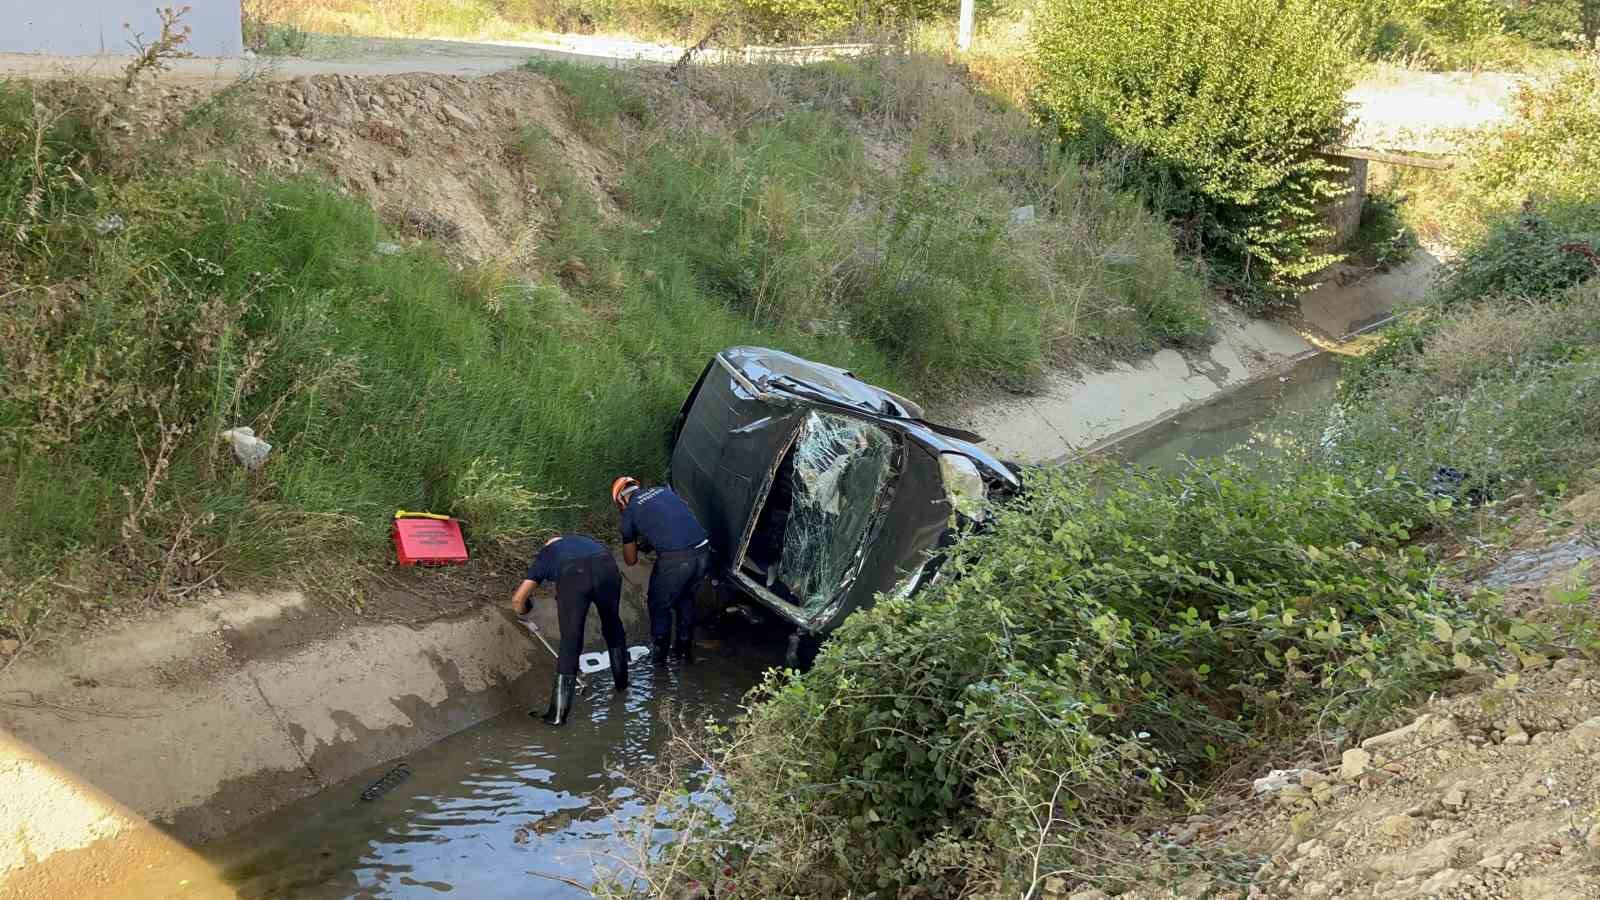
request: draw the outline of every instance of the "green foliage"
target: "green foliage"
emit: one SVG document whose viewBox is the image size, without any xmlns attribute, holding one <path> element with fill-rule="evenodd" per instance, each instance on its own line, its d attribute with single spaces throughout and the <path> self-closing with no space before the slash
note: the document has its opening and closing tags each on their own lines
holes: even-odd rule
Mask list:
<svg viewBox="0 0 1600 900">
<path fill-rule="evenodd" d="M 658 470 L 664 463 L 661 431 L 710 354 L 733 343 L 765 343 L 849 365 L 867 376 L 895 380 L 882 359 L 846 340 L 758 328 L 700 290 L 680 265 L 661 265 L 656 279 L 595 283 L 606 303 L 592 310 L 555 283 L 526 283 L 456 266 L 425 245 L 393 257 L 373 249 L 385 236 L 371 208 L 314 179 L 241 178 L 221 170 L 135 167 L 123 172 L 74 168 L 88 186 L 74 202 L 48 205 L 26 223 L 37 240 L 3 262 L 18 289 L 8 296 L 4 377 L 0 382 L 0 478 L 12 486 L 0 535 L 0 577 L 10 589 L 91 560 L 113 557 L 128 565 L 89 568 L 90 595 L 54 601 L 74 616 L 71 602 L 178 589 L 222 572 L 237 583 L 308 557 L 338 561 L 382 559 L 385 521 L 394 508 L 457 510 L 471 517 L 480 549 L 507 545 L 530 532 L 571 524 L 582 511 L 602 505 L 598 486 L 615 471 Z M 553 246 L 572 252 L 605 245 L 607 232 L 586 192 L 576 191 L 552 228 Z M 237 466 L 218 434 L 246 424 L 276 447 L 264 471 L 251 475 Z M 551 509 L 553 493 L 582 498 L 582 508 Z M 0 628 L 17 619 L 0 608 Z"/>
<path fill-rule="evenodd" d="M 1467 146 L 1469 163 L 1464 175 L 1464 204 L 1488 213 L 1480 217 L 1483 221 L 1520 208 L 1526 198 L 1600 203 L 1600 58 L 1518 93 L 1514 121 L 1479 135 Z"/>
<path fill-rule="evenodd" d="M 1346 372 L 1342 393 L 1342 417 L 1330 433 L 1344 458 L 1378 466 L 1395 465 L 1409 477 L 1425 482 L 1437 466 L 1447 465 L 1468 472 L 1471 487 L 1493 492 L 1529 479 L 1546 491 L 1577 478 L 1597 460 L 1595 379 L 1600 376 L 1600 278 L 1600 201 L 1594 182 L 1600 175 L 1600 148 L 1593 129 L 1600 128 L 1600 106 L 1592 91 L 1600 85 L 1600 70 L 1576 70 L 1521 96 L 1516 121 L 1477 138 L 1447 206 L 1454 216 L 1452 232 L 1466 239 L 1464 250 L 1447 266 L 1427 301 Z"/>
<path fill-rule="evenodd" d="M 1412 0 L 1408 5 L 1411 13 L 1430 34 L 1451 42 L 1466 42 L 1502 32 L 1505 22 L 1506 7 L 1498 0 Z"/>
<path fill-rule="evenodd" d="M 1585 32 L 1585 12 L 1591 10 L 1600 14 L 1600 3 L 1593 0 L 1540 0 L 1540 2 L 1511 2 L 1506 11 L 1505 27 L 1507 31 L 1521 36 L 1540 46 L 1559 48 L 1571 47 L 1574 36 L 1582 36 Z M 1591 32 L 1589 40 L 1595 36 Z"/>
<path fill-rule="evenodd" d="M 780 91 L 782 114 L 758 118 L 732 139 L 704 136 L 654 144 L 629 169 L 622 193 L 630 209 L 651 226 L 650 255 L 683 260 L 707 290 L 764 325 L 855 335 L 895 361 L 908 383 L 940 394 L 980 380 L 1026 381 L 1049 362 L 1095 361 L 1173 343 L 1199 341 L 1209 332 L 1202 282 L 1173 254 L 1170 233 L 1100 173 L 1056 151 L 1043 151 L 1026 123 L 983 108 L 948 110 L 965 99 L 932 74 L 927 61 L 874 58 L 848 65 L 830 64 L 761 75 L 784 81 L 753 86 L 702 73 L 693 83 L 703 98 L 733 118 L 748 114 L 743 102 Z M 867 164 L 863 143 L 850 126 L 852 115 L 904 134 L 912 147 L 887 173 Z M 1035 221 L 1012 225 L 1012 209 L 1033 205 Z"/>
<path fill-rule="evenodd" d="M 1002 509 L 989 531 L 964 537 L 954 548 L 941 580 L 912 599 L 887 599 L 848 620 L 806 674 L 773 674 L 745 719 L 724 736 L 712 794 L 732 820 L 669 852 L 676 882 L 653 885 L 664 894 L 688 880 L 730 879 L 751 896 L 843 896 L 917 888 L 931 896 L 1028 896 L 1047 872 L 1128 878 L 1136 839 L 1119 836 L 1130 817 L 1169 801 L 1207 773 L 1256 760 L 1295 740 L 1316 722 L 1330 739 L 1358 737 L 1391 708 L 1492 655 L 1499 628 L 1486 613 L 1433 587 L 1432 569 L 1408 542 L 1415 525 L 1441 513 L 1391 476 L 1362 480 L 1312 466 L 1267 476 L 1237 463 L 1207 463 L 1175 476 L 1110 467 L 1057 469 L 1034 475 L 1026 496 Z"/>
<path fill-rule="evenodd" d="M 650 112 L 648 102 L 631 81 L 617 77 L 608 69 L 594 65 L 536 57 L 525 63 L 525 68 L 543 75 L 560 85 L 559 98 L 575 124 L 592 140 L 604 142 L 613 137 L 624 121 L 640 124 L 648 120 Z"/>
<path fill-rule="evenodd" d="M 1450 263 L 1432 301 L 1446 307 L 1474 302 L 1485 297 L 1508 297 L 1538 300 L 1553 298 L 1571 286 L 1600 274 L 1600 202 L 1569 202 L 1536 207 L 1530 202 L 1521 215 L 1496 222 L 1482 240 Z"/>
<path fill-rule="evenodd" d="M 1404 222 L 1401 212 L 1402 199 L 1396 195 L 1374 193 L 1367 197 L 1362 208 L 1357 231 L 1345 249 L 1351 259 L 1378 269 L 1384 269 L 1402 264 L 1409 259 L 1418 246 L 1417 236 Z"/>
<path fill-rule="evenodd" d="M 307 48 L 310 40 L 309 33 L 286 16 L 289 0 L 242 0 L 241 21 L 243 43 L 246 48 L 260 55 L 269 56 L 302 55 Z"/>
<path fill-rule="evenodd" d="M 1380 339 L 1366 352 L 1347 361 L 1341 371 L 1339 395 L 1342 402 L 1358 401 L 1373 394 L 1388 379 L 1398 377 L 1401 371 L 1408 373 L 1407 377 L 1415 375 L 1414 363 L 1426 345 L 1427 341 L 1438 329 L 1441 320 L 1422 311 L 1402 311 L 1397 320 L 1384 329 Z"/>
<path fill-rule="evenodd" d="M 1600 460 L 1600 279 L 1544 298 L 1541 305 L 1491 299 L 1444 309 L 1432 307 L 1386 340 L 1372 360 L 1364 362 L 1346 389 L 1340 415 L 1327 436 L 1337 455 L 1348 464 L 1375 467 L 1394 466 L 1406 477 L 1424 484 L 1437 467 L 1448 465 L 1469 474 L 1467 489 L 1479 488 L 1498 495 L 1529 481 L 1546 492 L 1578 480 Z"/>
<path fill-rule="evenodd" d="M 1513 0 L 1326 0 L 1330 6 L 1355 24 L 1357 51 L 1369 59 L 1398 62 L 1435 69 L 1491 69 L 1514 70 L 1538 65 L 1549 54 L 1541 55 L 1540 48 L 1569 48 L 1582 28 L 1580 17 L 1584 6 L 1594 4 L 1594 0 L 1541 0 L 1535 4 Z"/>
<path fill-rule="evenodd" d="M 1318 214 L 1319 207 L 1341 194 L 1338 169 L 1318 152 L 1340 142 L 1344 127 L 1344 93 L 1351 79 L 1345 32 L 1320 4 L 1307 0 L 1287 0 L 1267 8 L 1249 0 L 1182 0 L 1157 7 L 1134 0 L 1052 0 L 1042 11 L 1035 38 L 1042 80 L 1036 99 L 1075 145 L 1101 157 L 1124 160 L 1132 181 L 1191 235 L 1218 275 L 1238 289 L 1249 304 L 1258 306 L 1290 295 L 1302 279 L 1335 259 L 1322 249 L 1329 234 Z"/>
<path fill-rule="evenodd" d="M 1466 165 L 1434 193 L 1445 236 L 1464 250 L 1449 266 L 1434 299 L 1445 305 L 1458 305 L 1497 295 L 1544 299 L 1596 273 L 1596 252 L 1600 250 L 1600 65 L 1588 64 L 1519 94 L 1514 121 L 1470 138 Z"/>
<path fill-rule="evenodd" d="M 0 245 L 0 261 L 9 253 L 39 247 L 32 239 L 58 214 L 86 197 L 83 175 L 90 169 L 102 145 L 95 127 L 92 102 L 68 87 L 36 87 L 27 83 L 0 79 L 0 228 L 6 243 Z"/>
</svg>

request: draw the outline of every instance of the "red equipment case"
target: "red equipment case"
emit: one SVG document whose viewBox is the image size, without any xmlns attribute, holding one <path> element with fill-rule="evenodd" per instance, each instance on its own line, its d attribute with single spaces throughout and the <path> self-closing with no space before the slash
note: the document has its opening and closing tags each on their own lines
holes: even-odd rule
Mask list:
<svg viewBox="0 0 1600 900">
<path fill-rule="evenodd" d="M 419 565 L 426 566 L 460 565 L 468 561 L 469 557 L 458 521 L 447 516 L 425 513 L 417 513 L 401 510 L 396 512 L 392 531 L 398 563 L 403 566 Z"/>
</svg>

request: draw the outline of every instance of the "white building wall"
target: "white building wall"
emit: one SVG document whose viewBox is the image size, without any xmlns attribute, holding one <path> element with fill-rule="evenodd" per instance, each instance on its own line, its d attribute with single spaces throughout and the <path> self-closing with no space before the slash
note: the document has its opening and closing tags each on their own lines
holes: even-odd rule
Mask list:
<svg viewBox="0 0 1600 900">
<path fill-rule="evenodd" d="M 123 28 L 125 22 L 151 42 L 160 32 L 160 21 L 155 11 L 159 7 L 190 5 L 190 10 L 181 20 L 192 28 L 188 50 L 198 56 L 238 56 L 242 50 L 240 0 L 125 0 L 0 0 L 0 52 L 42 53 L 68 55 L 130 52 L 127 43 L 131 33 Z"/>
</svg>

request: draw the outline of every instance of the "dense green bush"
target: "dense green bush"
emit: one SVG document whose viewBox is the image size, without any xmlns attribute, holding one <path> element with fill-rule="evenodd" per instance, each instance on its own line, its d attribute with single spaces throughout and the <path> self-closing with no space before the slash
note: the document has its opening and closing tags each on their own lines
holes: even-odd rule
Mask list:
<svg viewBox="0 0 1600 900">
<path fill-rule="evenodd" d="M 1410 0 L 1401 7 L 1409 7 L 1409 13 L 1418 20 L 1430 35 L 1448 42 L 1468 42 L 1502 32 L 1505 24 L 1506 6 L 1499 0 Z"/>
<path fill-rule="evenodd" d="M 1559 294 L 1569 287 L 1600 274 L 1600 202 L 1570 202 L 1536 205 L 1530 201 L 1520 215 L 1505 218 L 1491 226 L 1484 238 L 1448 264 L 1443 277 L 1430 300 L 1446 307 L 1470 303 L 1487 298 L 1543 300 Z"/>
<path fill-rule="evenodd" d="M 1286 0 L 1266 7 L 1252 0 L 1182 0 L 1157 6 L 1135 0 L 1050 0 L 1042 10 L 1036 37 L 1040 82 L 1037 100 L 1073 143 L 1098 157 L 1123 160 L 1131 180 L 1190 235 L 1220 275 L 1256 303 L 1289 295 L 1302 279 L 1335 259 L 1324 250 L 1330 234 L 1318 215 L 1319 207 L 1340 194 L 1339 170 L 1318 152 L 1339 143 L 1344 133 L 1344 93 L 1351 80 L 1346 28 L 1315 0 Z"/>
<path fill-rule="evenodd" d="M 1536 2 L 1511 1 L 1506 11 L 1505 26 L 1507 31 L 1521 36 L 1540 46 L 1560 48 L 1572 47 L 1574 37 L 1587 37 L 1591 43 L 1596 35 L 1592 32 L 1586 33 L 1586 15 L 1600 15 L 1600 3 L 1595 0 L 1540 0 Z"/>
<path fill-rule="evenodd" d="M 1235 463 L 1207 463 L 1175 476 L 1112 467 L 1059 469 L 1035 475 L 1026 497 L 1001 510 L 990 532 L 961 539 L 937 584 L 911 599 L 888 599 L 846 621 L 807 674 L 772 675 L 746 718 L 724 735 L 711 796 L 731 813 L 724 828 L 695 806 L 678 820 L 696 839 L 671 849 L 653 874 L 655 895 L 669 895 L 687 880 L 732 881 L 751 896 L 890 896 L 914 885 L 920 896 L 1035 896 L 1046 873 L 1157 881 L 1146 854 L 1134 854 L 1133 816 L 1184 795 L 1186 784 L 1222 768 L 1244 766 L 1301 738 L 1315 722 L 1331 742 L 1359 738 L 1389 710 L 1492 651 L 1475 608 L 1434 588 L 1431 568 L 1408 542 L 1413 527 L 1436 512 L 1392 477 L 1352 478 L 1312 466 L 1266 475 Z"/>
</svg>

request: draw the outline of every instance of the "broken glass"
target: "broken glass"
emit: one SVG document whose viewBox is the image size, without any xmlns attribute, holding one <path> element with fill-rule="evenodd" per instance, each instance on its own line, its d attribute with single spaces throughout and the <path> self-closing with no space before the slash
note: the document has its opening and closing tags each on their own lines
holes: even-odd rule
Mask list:
<svg viewBox="0 0 1600 900">
<path fill-rule="evenodd" d="M 891 473 L 896 443 L 881 428 L 861 420 L 814 411 L 807 416 L 793 449 L 793 464 L 789 475 L 794 501 L 785 527 L 779 577 L 809 615 L 821 610 L 836 594 L 858 564 L 867 530 L 879 508 Z"/>
</svg>

